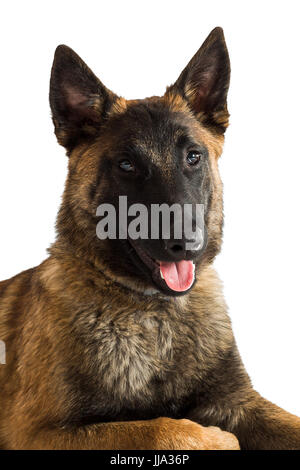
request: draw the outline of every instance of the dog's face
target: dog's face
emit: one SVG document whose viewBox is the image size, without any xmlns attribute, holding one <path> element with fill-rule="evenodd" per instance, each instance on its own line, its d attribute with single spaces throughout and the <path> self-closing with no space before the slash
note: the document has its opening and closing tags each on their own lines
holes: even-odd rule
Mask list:
<svg viewBox="0 0 300 470">
<path fill-rule="evenodd" d="M 224 133 L 229 121 L 226 102 L 230 71 L 229 59 L 221 28 L 216 27 L 182 73 L 174 85 L 168 88 L 164 96 L 145 99 L 127 101 L 108 90 L 74 52 L 66 46 L 59 46 L 56 52 L 51 77 L 50 100 L 55 130 L 59 143 L 65 146 L 70 157 L 68 178 L 62 206 L 58 220 L 58 240 L 65 248 L 94 260 L 111 277 L 134 288 L 156 290 L 167 295 L 183 295 L 192 288 L 197 271 L 206 263 L 211 261 L 219 250 L 222 231 L 222 190 L 217 167 L 217 160 L 221 153 Z M 154 222 L 150 208 L 162 204 L 184 208 L 188 204 L 192 207 L 201 203 L 204 212 L 205 230 L 198 231 L 193 213 L 189 215 L 194 230 L 190 236 L 183 230 L 181 238 L 175 235 L 176 216 L 171 212 L 169 237 L 164 236 L 161 223 L 155 236 L 151 236 Z M 95 233 L 99 219 L 96 215 L 97 208 L 103 204 L 110 204 L 115 208 L 116 236 L 100 240 Z M 123 209 L 120 205 L 120 196 L 125 196 L 128 212 L 126 229 L 140 212 L 135 211 L 136 204 L 143 205 L 147 210 L 145 217 L 134 223 L 139 229 L 140 237 L 133 237 L 127 232 L 125 237 L 119 237 Z M 141 221 L 147 222 L 147 237 L 142 235 Z"/>
</svg>

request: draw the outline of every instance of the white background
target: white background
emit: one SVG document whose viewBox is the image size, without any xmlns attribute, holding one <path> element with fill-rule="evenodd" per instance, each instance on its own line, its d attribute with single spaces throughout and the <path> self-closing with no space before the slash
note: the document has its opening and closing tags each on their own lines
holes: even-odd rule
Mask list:
<svg viewBox="0 0 300 470">
<path fill-rule="evenodd" d="M 232 78 L 229 99 L 231 122 L 220 167 L 224 185 L 226 218 L 223 251 L 215 263 L 222 278 L 235 333 L 242 357 L 255 386 L 264 396 L 300 416 L 299 339 L 300 319 L 299 274 L 300 255 L 299 236 L 300 157 L 299 152 L 300 58 L 299 1 L 214 1 L 170 0 L 150 1 L 17 1 L 1 3 L 1 84 L 0 88 L 1 120 L 0 194 L 1 208 L 0 279 L 4 279 L 41 262 L 46 256 L 46 249 L 54 238 L 54 223 L 66 175 L 67 159 L 54 138 L 48 103 L 48 85 L 54 50 L 58 44 L 64 43 L 74 48 L 109 88 L 127 98 L 138 98 L 163 93 L 166 86 L 174 81 L 210 31 L 217 25 L 224 28 L 232 64 Z"/>
</svg>

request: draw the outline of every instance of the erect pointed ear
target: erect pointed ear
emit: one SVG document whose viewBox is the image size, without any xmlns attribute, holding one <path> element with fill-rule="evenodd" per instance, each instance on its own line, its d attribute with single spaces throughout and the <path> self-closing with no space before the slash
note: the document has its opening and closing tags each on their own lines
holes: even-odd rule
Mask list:
<svg viewBox="0 0 300 470">
<path fill-rule="evenodd" d="M 50 86 L 50 105 L 57 138 L 59 143 L 65 147 L 69 153 L 80 140 L 95 134 L 100 127 L 102 119 L 112 104 L 118 97 L 107 89 L 73 50 L 65 45 L 61 45 L 56 49 L 52 68 Z"/>
<path fill-rule="evenodd" d="M 227 94 L 229 86 L 230 74 L 230 62 L 222 28 L 216 27 L 209 35 L 201 47 L 191 60 L 179 77 L 175 84 L 168 88 L 167 93 L 180 94 L 188 103 L 191 109 L 201 122 L 213 128 L 219 133 L 223 133 L 228 125 L 229 115 L 227 109 Z"/>
</svg>

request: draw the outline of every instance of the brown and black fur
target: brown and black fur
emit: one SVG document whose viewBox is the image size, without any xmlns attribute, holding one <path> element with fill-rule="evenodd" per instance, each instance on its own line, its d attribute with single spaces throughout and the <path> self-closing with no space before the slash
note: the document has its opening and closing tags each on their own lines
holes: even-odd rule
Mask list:
<svg viewBox="0 0 300 470">
<path fill-rule="evenodd" d="M 57 240 L 49 251 L 50 257 L 39 266 L 0 283 L 0 339 L 6 342 L 7 365 L 0 365 L 1 404 L 0 413 L 0 449 L 235 449 L 239 447 L 233 435 L 220 431 L 217 427 L 236 435 L 242 449 L 300 449 L 300 419 L 284 411 L 261 397 L 252 387 L 237 350 L 219 280 L 212 266 L 212 261 L 220 249 L 222 234 L 222 185 L 217 171 L 229 115 L 226 104 L 230 67 L 222 30 L 216 27 L 175 83 L 164 96 L 128 102 L 106 89 L 73 51 L 63 45 L 57 49 L 52 70 L 50 100 L 56 135 L 69 154 L 69 172 L 57 225 Z M 155 281 L 127 240 L 99 240 L 96 236 L 96 209 L 100 202 L 114 202 L 125 190 L 130 202 L 141 199 L 146 205 L 155 202 L 174 202 L 174 198 L 204 202 L 207 233 L 207 242 L 201 253 L 194 257 L 197 274 L 196 282 L 186 295 L 176 296 Z M 175 144 L 185 133 L 203 149 L 203 161 L 197 174 L 179 170 L 182 152 Z M 137 164 L 140 172 L 134 177 L 120 174 L 115 165 L 119 155 L 129 155 Z M 148 241 L 147 250 L 159 258 L 165 256 L 159 244 Z"/>
</svg>

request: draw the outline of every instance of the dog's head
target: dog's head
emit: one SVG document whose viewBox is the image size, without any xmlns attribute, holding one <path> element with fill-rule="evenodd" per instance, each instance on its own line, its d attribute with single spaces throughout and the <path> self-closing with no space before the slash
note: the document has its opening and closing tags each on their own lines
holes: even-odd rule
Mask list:
<svg viewBox="0 0 300 470">
<path fill-rule="evenodd" d="M 173 85 L 168 88 L 164 96 L 127 101 L 107 89 L 77 55 L 67 46 L 59 46 L 56 51 L 51 76 L 50 101 L 55 131 L 59 143 L 65 147 L 70 158 L 69 171 L 64 197 L 57 224 L 58 234 L 57 244 L 91 260 L 110 277 L 140 290 L 153 289 L 168 295 L 182 295 L 192 288 L 196 271 L 214 258 L 220 247 L 222 232 L 222 189 L 216 161 L 221 154 L 225 130 L 228 124 L 227 97 L 230 72 L 229 59 L 222 29 L 215 28 Z M 184 208 L 199 204 L 203 210 L 205 226 L 199 229 L 193 210 L 185 217 L 191 219 L 191 229 L 189 233 L 183 229 L 180 237 L 174 232 L 179 217 L 171 208 L 183 209 L 179 225 L 183 226 L 185 218 Z M 164 233 L 161 211 L 158 226 L 151 209 L 161 207 L 169 208 L 169 234 Z M 102 236 L 106 226 L 107 236 Z M 100 214 L 108 219 L 99 219 Z"/>
</svg>

